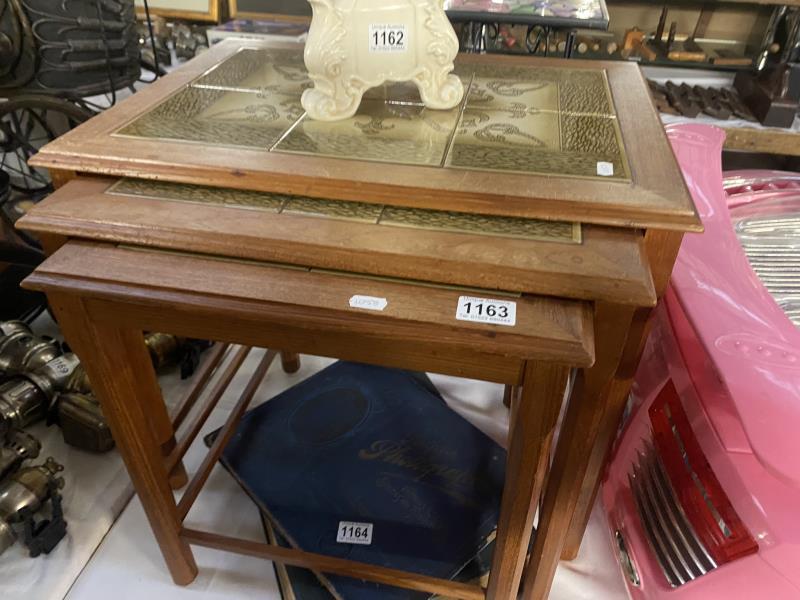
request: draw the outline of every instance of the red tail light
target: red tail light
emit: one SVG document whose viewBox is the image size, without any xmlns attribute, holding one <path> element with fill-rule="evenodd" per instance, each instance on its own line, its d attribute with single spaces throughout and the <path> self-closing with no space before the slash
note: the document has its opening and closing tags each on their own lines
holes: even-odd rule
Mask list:
<svg viewBox="0 0 800 600">
<path fill-rule="evenodd" d="M 652 425 L 655 445 L 678 500 L 697 537 L 714 561 L 719 565 L 756 552 L 759 547 L 738 516 L 707 461 L 691 428 L 677 392 L 672 382 L 668 382 L 650 407 L 649 414 Z"/>
</svg>

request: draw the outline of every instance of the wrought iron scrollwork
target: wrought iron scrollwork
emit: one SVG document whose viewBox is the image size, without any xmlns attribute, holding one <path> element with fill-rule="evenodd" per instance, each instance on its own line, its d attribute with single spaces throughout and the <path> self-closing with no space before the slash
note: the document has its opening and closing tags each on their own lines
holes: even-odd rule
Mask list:
<svg viewBox="0 0 800 600">
<path fill-rule="evenodd" d="M 139 76 L 139 53 L 133 0 L 0 0 L 0 89 L 8 91 L 20 89 L 78 97 L 107 92 L 131 85 Z"/>
<path fill-rule="evenodd" d="M 33 78 L 36 68 L 36 52 L 33 34 L 30 23 L 21 5 L 20 0 L 0 0 L 0 89 L 24 87 Z"/>
</svg>

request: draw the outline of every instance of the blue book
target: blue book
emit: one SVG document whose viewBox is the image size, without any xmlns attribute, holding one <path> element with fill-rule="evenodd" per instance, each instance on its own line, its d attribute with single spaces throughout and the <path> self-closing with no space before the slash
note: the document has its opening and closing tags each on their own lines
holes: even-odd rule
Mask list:
<svg viewBox="0 0 800 600">
<path fill-rule="evenodd" d="M 444 578 L 452 578 L 486 546 L 496 526 L 505 470 L 505 450 L 452 410 L 426 386 L 407 372 L 340 361 L 246 414 L 225 451 L 221 461 L 256 502 L 288 544 L 304 550 Z M 429 595 L 328 574 L 324 576 L 334 594 L 344 600 L 423 600 Z M 345 523 L 371 524 L 370 540 L 350 528 L 349 542 Z"/>
<path fill-rule="evenodd" d="M 335 600 L 336 596 L 330 583 L 324 575 L 316 574 L 310 570 L 274 562 L 273 565 L 282 600 Z M 487 587 L 495 540 L 491 540 L 453 579 L 456 581 Z M 265 536 L 269 543 L 287 548 L 291 546 L 274 528 L 265 514 L 260 513 Z M 431 600 L 447 600 L 441 596 L 430 596 Z M 411 590 L 407 594 L 415 594 Z"/>
<path fill-rule="evenodd" d="M 282 600 L 334 600 L 335 598 L 331 585 L 325 578 L 307 569 L 279 563 L 273 563 L 274 569 Z M 266 538 L 270 544 L 286 547 L 291 547 L 285 539 L 276 531 L 265 514 L 260 512 Z"/>
</svg>

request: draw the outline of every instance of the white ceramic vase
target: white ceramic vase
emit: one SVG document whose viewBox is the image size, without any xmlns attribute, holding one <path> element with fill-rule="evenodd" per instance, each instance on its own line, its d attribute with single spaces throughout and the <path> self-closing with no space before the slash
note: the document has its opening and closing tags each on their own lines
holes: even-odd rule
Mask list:
<svg viewBox="0 0 800 600">
<path fill-rule="evenodd" d="M 302 105 L 311 118 L 330 121 L 348 118 L 356 112 L 366 90 L 389 81 L 410 81 L 415 83 L 425 106 L 436 109 L 448 109 L 457 105 L 463 97 L 464 90 L 460 79 L 451 73 L 458 50 L 458 40 L 445 14 L 441 0 L 309 0 L 314 12 L 305 48 L 304 61 L 314 86 L 302 94 Z"/>
</svg>

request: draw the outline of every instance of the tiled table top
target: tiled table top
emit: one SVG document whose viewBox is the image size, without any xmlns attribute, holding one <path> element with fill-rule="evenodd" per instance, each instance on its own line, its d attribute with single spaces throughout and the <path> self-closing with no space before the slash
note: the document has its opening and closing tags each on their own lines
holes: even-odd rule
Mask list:
<svg viewBox="0 0 800 600">
<path fill-rule="evenodd" d="M 118 130 L 115 135 L 166 139 L 261 149 L 267 152 L 290 153 L 447 168 L 597 178 L 598 163 L 609 163 L 614 174 L 603 177 L 625 181 L 630 180 L 630 170 L 604 70 L 463 66 L 456 70 L 468 89 L 460 106 L 447 111 L 425 109 L 414 86 L 399 83 L 368 91 L 355 117 L 334 123 L 309 120 L 299 103 L 302 91 L 311 86 L 299 50 L 243 49 L 191 83 L 145 114 Z"/>
<path fill-rule="evenodd" d="M 383 205 L 349 201 L 329 200 L 297 196 L 126 178 L 120 180 L 109 189 L 109 193 L 192 203 L 204 203 L 250 210 L 265 211 L 271 213 L 324 218 L 386 226 L 402 227 L 563 243 L 582 243 L 581 224 L 533 219 L 471 214 Z"/>
</svg>

